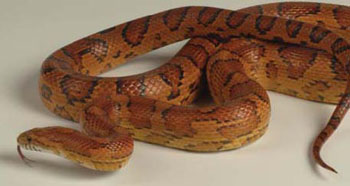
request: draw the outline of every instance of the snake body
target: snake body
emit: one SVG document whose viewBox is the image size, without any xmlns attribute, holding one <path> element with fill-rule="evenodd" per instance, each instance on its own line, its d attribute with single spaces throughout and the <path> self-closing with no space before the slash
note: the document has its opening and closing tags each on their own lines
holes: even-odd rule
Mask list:
<svg viewBox="0 0 350 186">
<path fill-rule="evenodd" d="M 336 129 L 349 108 L 350 92 L 349 76 L 350 72 L 350 31 L 350 9 L 344 6 L 327 4 L 300 2 L 290 2 L 261 5 L 235 11 L 209 7 L 185 7 L 173 9 L 134 20 L 99 32 L 74 42 L 54 52 L 43 62 L 39 83 L 40 95 L 46 107 L 51 111 L 64 118 L 81 123 L 85 133 L 62 127 L 37 128 L 22 133 L 18 138 L 19 147 L 40 151 L 50 151 L 92 169 L 107 171 L 119 169 L 126 164 L 133 150 L 133 139 L 185 150 L 207 152 L 234 149 L 257 140 L 266 131 L 270 114 L 270 105 L 266 90 L 270 90 L 313 101 L 338 104 L 331 118 L 314 142 L 313 153 L 315 160 L 322 166 L 330 170 L 336 171 L 323 162 L 320 156 L 320 150 L 325 141 Z M 167 63 L 156 69 L 142 74 L 116 78 L 96 76 L 121 64 L 132 58 L 156 49 L 184 39 L 190 39 L 180 51 Z M 209 91 L 216 105 L 202 106 L 189 106 L 199 95 L 203 82 L 207 82 Z"/>
</svg>

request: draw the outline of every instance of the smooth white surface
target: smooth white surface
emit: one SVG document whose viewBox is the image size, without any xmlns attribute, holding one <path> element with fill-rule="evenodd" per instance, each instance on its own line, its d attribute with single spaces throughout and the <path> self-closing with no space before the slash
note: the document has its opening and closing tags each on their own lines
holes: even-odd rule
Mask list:
<svg viewBox="0 0 350 186">
<path fill-rule="evenodd" d="M 135 145 L 135 150 L 130 162 L 123 170 L 111 173 L 104 173 L 87 170 L 53 155 L 25 151 L 26 155 L 37 162 L 28 167 L 19 158 L 16 151 L 16 138 L 19 133 L 30 128 L 57 125 L 79 128 L 71 122 L 62 119 L 49 112 L 41 103 L 37 88 L 37 82 L 41 62 L 53 51 L 79 38 L 123 22 L 171 8 L 188 5 L 200 5 L 221 7 L 233 10 L 249 6 L 273 1 L 219 1 L 150 0 L 138 1 L 126 0 L 116 1 L 68 0 L 50 1 L 46 0 L 26 1 L 10 0 L 6 1 L 0 0 L 0 142 L 0 185 L 43 185 L 98 185 L 102 186 L 113 185 L 125 186 L 134 185 L 150 186 L 165 185 L 183 186 L 190 185 L 212 186 L 229 185 L 270 185 L 297 186 L 350 185 L 350 146 L 350 116 L 347 115 L 342 125 L 326 145 L 322 153 L 325 160 L 339 171 L 337 175 L 314 166 L 313 162 L 310 158 L 310 144 L 329 118 L 335 106 L 311 102 L 269 92 L 272 105 L 272 116 L 268 132 L 257 142 L 237 150 L 218 153 L 191 153 L 138 142 Z M 107 75 L 125 75 L 143 72 L 154 68 L 169 59 L 181 47 L 181 43 L 151 53 L 115 70 Z M 348 0 L 322 1 L 350 5 Z"/>
</svg>

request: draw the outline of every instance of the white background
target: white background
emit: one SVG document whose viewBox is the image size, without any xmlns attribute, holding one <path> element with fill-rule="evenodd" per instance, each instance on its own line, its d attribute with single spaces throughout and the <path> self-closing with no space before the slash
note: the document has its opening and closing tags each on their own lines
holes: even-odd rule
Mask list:
<svg viewBox="0 0 350 186">
<path fill-rule="evenodd" d="M 206 185 L 270 185 L 299 185 L 317 186 L 328 185 L 350 185 L 350 116 L 347 115 L 341 126 L 325 147 L 322 153 L 325 160 L 341 173 L 336 175 L 315 165 L 310 157 L 310 145 L 330 116 L 335 106 L 311 102 L 270 92 L 272 107 L 272 115 L 268 132 L 258 141 L 241 149 L 218 153 L 191 153 L 138 142 L 136 142 L 134 153 L 129 164 L 122 170 L 110 173 L 105 173 L 87 170 L 59 157 L 47 154 L 26 151 L 25 154 L 36 161 L 31 167 L 26 166 L 19 158 L 16 151 L 16 137 L 22 131 L 36 127 L 58 125 L 79 128 L 71 122 L 62 119 L 49 112 L 40 101 L 37 87 L 37 83 L 41 62 L 53 51 L 77 39 L 117 24 L 140 17 L 176 7 L 187 5 L 197 5 L 214 6 L 233 10 L 249 6 L 274 1 L 243 1 L 222 1 L 146 0 L 142 1 L 124 0 L 117 1 L 67 0 L 50 1 L 46 0 L 27 1 L 9 0 L 0 0 L 0 143 L 0 185 L 25 185 L 29 186 L 42 185 L 98 185 L 102 186 L 113 185 L 117 186 L 140 185 L 144 186 L 169 185 L 183 186 Z M 183 43 L 149 53 L 108 74 L 120 76 L 139 73 L 155 68 L 175 54 Z M 350 5 L 348 0 L 329 1 L 324 2 Z"/>
</svg>

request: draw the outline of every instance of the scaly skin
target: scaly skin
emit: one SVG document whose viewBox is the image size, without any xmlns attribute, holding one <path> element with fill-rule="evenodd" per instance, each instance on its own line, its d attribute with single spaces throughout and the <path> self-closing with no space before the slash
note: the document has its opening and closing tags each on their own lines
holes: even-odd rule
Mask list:
<svg viewBox="0 0 350 186">
<path fill-rule="evenodd" d="M 23 133 L 18 138 L 18 144 L 26 149 L 50 151 L 92 169 L 107 171 L 118 169 L 125 165 L 133 150 L 133 139 L 180 149 L 205 152 L 234 149 L 254 141 L 263 135 L 266 130 L 270 114 L 270 105 L 266 90 L 270 90 L 309 100 L 338 104 L 329 122 L 316 139 L 313 148 L 314 158 L 322 166 L 330 170 L 336 171 L 323 162 L 319 154 L 322 145 L 338 126 L 349 108 L 350 100 L 349 76 L 350 70 L 350 45 L 348 45 L 350 24 L 350 9 L 343 6 L 315 3 L 300 3 L 290 2 L 256 6 L 236 11 L 207 7 L 185 7 L 170 10 L 128 22 L 105 30 L 72 43 L 56 51 L 43 62 L 39 84 L 40 93 L 45 106 L 59 116 L 81 123 L 84 130 L 84 134 L 69 128 L 55 127 L 33 129 Z M 168 63 L 152 71 L 137 75 L 118 78 L 103 78 L 95 76 L 122 64 L 134 57 L 187 38 L 192 38 Z M 200 107 L 186 106 L 198 97 L 204 74 L 211 94 L 216 105 Z"/>
</svg>

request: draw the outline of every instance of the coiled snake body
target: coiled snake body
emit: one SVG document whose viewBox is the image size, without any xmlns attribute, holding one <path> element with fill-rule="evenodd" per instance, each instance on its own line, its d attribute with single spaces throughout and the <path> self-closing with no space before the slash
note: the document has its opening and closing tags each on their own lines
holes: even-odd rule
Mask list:
<svg viewBox="0 0 350 186">
<path fill-rule="evenodd" d="M 348 7 L 328 4 L 288 2 L 263 5 L 251 7 L 237 11 L 208 7 L 186 7 L 173 9 L 134 20 L 105 30 L 72 43 L 56 51 L 45 60 L 42 66 L 39 87 L 42 100 L 48 109 L 60 116 L 81 123 L 85 133 L 62 127 L 37 128 L 22 133 L 18 138 L 18 149 L 21 157 L 25 159 L 19 147 L 40 151 L 50 151 L 92 169 L 107 171 L 121 168 L 128 161 L 133 149 L 133 139 L 175 148 L 193 151 L 220 151 L 238 148 L 254 141 L 263 135 L 266 130 L 270 114 L 270 105 L 266 90 L 271 90 L 309 100 L 338 104 L 330 120 L 314 142 L 313 153 L 315 160 L 322 166 L 330 170 L 336 171 L 323 162 L 320 156 L 320 149 L 324 142 L 338 126 L 349 108 L 350 92 L 349 76 L 350 72 L 350 47 L 349 43 L 350 11 Z M 97 75 L 121 64 L 136 56 L 190 37 L 186 45 L 167 63 L 156 69 L 142 74 L 117 78 L 102 78 Z M 212 97 L 217 105 L 201 107 L 186 106 L 197 98 L 203 79 L 204 75 Z"/>
</svg>

